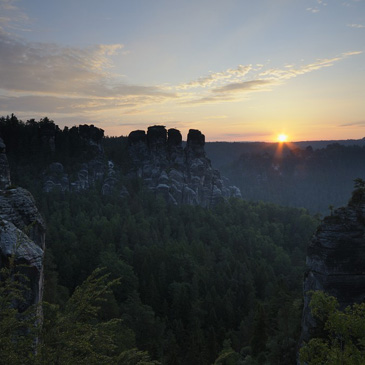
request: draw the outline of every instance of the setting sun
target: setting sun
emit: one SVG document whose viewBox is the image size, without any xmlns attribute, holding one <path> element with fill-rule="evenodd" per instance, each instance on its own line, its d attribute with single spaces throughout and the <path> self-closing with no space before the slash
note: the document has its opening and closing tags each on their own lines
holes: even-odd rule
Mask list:
<svg viewBox="0 0 365 365">
<path fill-rule="evenodd" d="M 281 142 L 286 142 L 288 140 L 288 136 L 285 134 L 279 134 L 277 138 L 278 141 Z"/>
</svg>

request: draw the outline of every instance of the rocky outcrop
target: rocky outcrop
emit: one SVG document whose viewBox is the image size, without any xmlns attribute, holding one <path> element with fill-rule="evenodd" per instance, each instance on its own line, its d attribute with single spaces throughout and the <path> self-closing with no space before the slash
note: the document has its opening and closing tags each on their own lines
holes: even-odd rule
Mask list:
<svg viewBox="0 0 365 365">
<path fill-rule="evenodd" d="M 20 272 L 26 276 L 29 280 L 27 284 L 30 290 L 25 292 L 25 302 L 18 304 L 19 310 L 24 310 L 31 305 L 36 304 L 42 299 L 43 287 L 43 256 L 45 245 L 45 224 L 35 204 L 33 197 L 27 190 L 20 188 L 12 188 L 10 184 L 10 177 L 9 172 L 4 170 L 4 165 L 2 165 L 1 174 L 2 182 L 4 176 L 8 179 L 6 185 L 2 184 L 0 191 L 0 267 L 7 265 L 10 256 L 15 255 L 15 265 L 21 265 Z M 5 161 L 6 157 L 2 151 L 1 161 Z"/>
<path fill-rule="evenodd" d="M 103 194 L 112 194 L 118 181 L 113 162 L 106 160 L 103 148 L 101 143 L 104 135 L 104 131 L 92 125 L 81 125 L 70 129 L 65 128 L 64 134 L 69 143 L 74 154 L 78 156 L 78 160 L 83 162 L 78 164 L 76 169 L 74 164 L 65 166 L 59 162 L 54 162 L 49 165 L 43 175 L 43 190 L 46 192 L 56 191 L 67 192 L 78 192 L 94 187 L 97 183 L 101 183 L 101 190 Z M 123 185 L 120 189 L 120 195 L 125 197 L 128 193 Z"/>
<path fill-rule="evenodd" d="M 354 191 L 353 197 L 348 206 L 335 210 L 332 215 L 325 218 L 314 235 L 309 245 L 306 264 L 307 268 L 304 283 L 304 305 L 302 321 L 302 340 L 307 341 L 315 330 L 316 324 L 310 312 L 308 291 L 315 290 L 321 290 L 337 298 L 342 309 L 354 303 L 362 303 L 365 299 L 365 210 L 364 187 Z"/>
<path fill-rule="evenodd" d="M 65 172 L 64 166 L 58 162 L 51 163 L 44 174 L 43 190 L 46 192 L 50 192 L 56 190 L 64 192 L 65 191 L 69 191 L 78 192 L 82 190 L 88 189 L 95 185 L 96 181 L 102 181 L 107 174 L 107 167 L 102 155 L 97 157 L 85 163 L 82 163 L 76 173 L 75 172 L 71 178 L 69 173 Z"/>
<path fill-rule="evenodd" d="M 5 152 L 6 149 L 3 141 L 0 137 L 0 189 L 4 189 L 10 185 L 10 172 L 7 158 Z"/>
<path fill-rule="evenodd" d="M 131 132 L 128 138 L 129 146 L 129 152 L 133 166 L 132 175 L 142 178 L 150 190 L 165 197 L 167 201 L 173 204 L 180 204 L 201 205 L 205 207 L 212 206 L 222 199 L 233 196 L 237 197 L 241 196 L 239 189 L 233 186 L 227 186 L 227 180 L 222 179 L 219 172 L 213 169 L 204 149 L 205 137 L 200 131 L 191 129 L 188 133 L 186 147 L 183 149 L 181 133 L 175 129 L 166 130 L 165 126 L 150 126 L 147 131 L 138 130 Z"/>
</svg>

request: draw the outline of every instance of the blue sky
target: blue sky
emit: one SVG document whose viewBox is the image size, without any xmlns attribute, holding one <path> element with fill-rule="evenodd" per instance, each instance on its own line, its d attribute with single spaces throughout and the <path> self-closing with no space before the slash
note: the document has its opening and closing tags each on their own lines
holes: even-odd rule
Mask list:
<svg viewBox="0 0 365 365">
<path fill-rule="evenodd" d="M 0 0 L 0 108 L 2 115 L 14 113 L 23 120 L 47 116 L 62 126 L 83 123 L 92 123 L 104 129 L 108 135 L 126 135 L 133 129 L 146 129 L 148 125 L 159 124 L 180 129 L 185 137 L 189 128 L 200 129 L 209 140 L 249 140 L 272 141 L 280 133 L 287 133 L 291 140 L 361 138 L 365 136 L 365 0 L 259 0 L 255 1 L 235 0 L 169 0 L 65 0 L 61 1 L 27 0 Z"/>
</svg>

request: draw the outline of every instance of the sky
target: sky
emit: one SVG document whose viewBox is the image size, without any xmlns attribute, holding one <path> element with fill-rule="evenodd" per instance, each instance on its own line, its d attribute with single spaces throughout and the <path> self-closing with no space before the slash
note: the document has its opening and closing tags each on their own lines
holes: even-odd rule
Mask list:
<svg viewBox="0 0 365 365">
<path fill-rule="evenodd" d="M 133 130 L 159 125 L 180 129 L 185 140 L 189 128 L 200 129 L 208 141 L 274 141 L 280 133 L 286 133 L 290 141 L 309 140 L 356 139 L 365 137 L 365 0 L 95 0 L 0 0 L 0 115 L 14 114 L 23 121 L 48 117 L 61 127 L 88 123 L 104 129 L 107 136 L 127 135 Z"/>
</svg>

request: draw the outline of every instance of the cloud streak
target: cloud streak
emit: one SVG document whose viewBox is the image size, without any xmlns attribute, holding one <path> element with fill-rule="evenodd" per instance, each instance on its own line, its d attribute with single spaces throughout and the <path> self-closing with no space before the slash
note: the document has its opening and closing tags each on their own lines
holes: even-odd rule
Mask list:
<svg viewBox="0 0 365 365">
<path fill-rule="evenodd" d="M 124 114 L 142 112 L 147 105 L 160 104 L 170 101 L 177 101 L 180 105 L 231 102 L 245 99 L 251 93 L 268 91 L 292 78 L 330 66 L 348 57 L 361 54 L 361 51 L 346 52 L 331 58 L 323 58 L 301 66 L 287 65 L 280 68 L 265 69 L 264 64 L 248 65 L 243 64 L 217 72 L 212 72 L 189 82 L 166 86 L 126 84 L 123 78 L 113 73 L 112 56 L 122 53 L 124 49 L 124 44 L 104 44 L 86 48 L 62 47 L 56 44 L 31 43 L 15 37 L 0 28 L 0 69 L 5 71 L 0 79 L 0 108 L 6 112 L 31 111 L 46 113 L 57 113 L 86 115 L 97 111 L 116 110 Z M 0 5 L 12 7 L 13 1 L 0 0 Z"/>
<path fill-rule="evenodd" d="M 238 80 L 242 78 L 251 71 L 252 65 L 239 65 L 234 69 L 230 68 L 224 71 L 220 72 L 212 73 L 208 75 L 201 77 L 196 80 L 186 83 L 180 84 L 177 89 L 184 89 L 182 90 L 200 87 L 207 87 L 215 85 L 221 81 L 228 80 Z"/>
<path fill-rule="evenodd" d="M 235 83 L 230 83 L 230 84 L 211 90 L 215 93 L 219 93 L 221 94 L 228 93 L 232 93 L 249 92 L 253 91 L 262 90 L 267 86 L 274 84 L 275 82 L 271 80 L 263 80 L 257 79 L 259 80 L 255 80 Z"/>
<path fill-rule="evenodd" d="M 17 39 L 0 29 L 0 69 L 5 70 L 0 79 L 0 87 L 3 91 L 3 96 L 0 100 L 0 106 L 6 110 L 21 111 L 27 105 L 30 110 L 49 112 L 60 110 L 64 112 L 85 112 L 96 109 L 117 108 L 124 108 L 132 106 L 163 102 L 176 97 L 176 94 L 156 86 L 132 85 L 121 82 L 118 77 L 110 72 L 111 67 L 110 56 L 117 54 L 123 48 L 122 44 L 99 45 L 83 49 L 71 47 L 63 47 L 53 44 L 29 43 Z"/>
<path fill-rule="evenodd" d="M 219 81 L 220 85 L 216 86 L 213 82 L 203 84 L 206 86 L 205 95 L 201 96 L 201 93 L 195 93 L 188 94 L 182 103 L 187 104 L 201 104 L 223 102 L 230 102 L 239 100 L 246 97 L 250 93 L 267 91 L 272 90 L 272 87 L 279 85 L 293 78 L 325 68 L 331 67 L 336 63 L 349 57 L 362 54 L 362 51 L 353 51 L 349 52 L 345 52 L 336 57 L 319 59 L 313 62 L 300 66 L 296 66 L 292 64 L 284 66 L 283 68 L 270 68 L 265 70 L 262 65 L 254 69 L 251 65 L 244 68 L 244 72 L 237 78 L 229 77 L 226 71 L 211 74 L 215 81 Z M 197 80 L 205 80 L 205 78 L 201 78 Z M 220 77 L 224 75 L 228 77 Z M 219 75 L 219 77 L 214 76 Z"/>
<path fill-rule="evenodd" d="M 360 121 L 356 122 L 351 122 L 339 125 L 341 127 L 365 127 L 365 121 Z"/>
<path fill-rule="evenodd" d="M 360 29 L 363 28 L 365 28 L 365 25 L 361 24 L 347 24 L 348 27 Z"/>
</svg>

